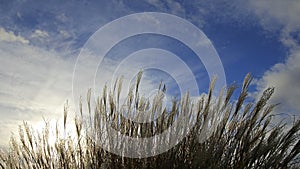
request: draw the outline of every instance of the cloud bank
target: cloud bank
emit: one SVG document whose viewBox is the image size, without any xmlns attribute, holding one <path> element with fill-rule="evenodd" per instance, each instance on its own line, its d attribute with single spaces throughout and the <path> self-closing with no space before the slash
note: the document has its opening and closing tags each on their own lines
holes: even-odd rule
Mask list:
<svg viewBox="0 0 300 169">
<path fill-rule="evenodd" d="M 254 1 L 249 1 L 252 8 L 259 20 L 261 24 L 266 30 L 271 32 L 278 31 L 280 34 L 280 40 L 283 44 L 289 51 L 285 61 L 281 63 L 276 64 L 263 74 L 263 76 L 257 80 L 256 84 L 257 86 L 258 93 L 261 93 L 265 88 L 270 87 L 275 87 L 275 92 L 272 98 L 271 103 L 281 103 L 277 109 L 277 113 L 287 113 L 291 115 L 295 115 L 299 117 L 300 113 L 300 108 L 299 104 L 300 92 L 299 86 L 300 86 L 300 21 L 299 17 L 300 15 L 300 5 L 299 1 L 295 0 L 284 1 L 278 0 L 256 0 Z"/>
</svg>

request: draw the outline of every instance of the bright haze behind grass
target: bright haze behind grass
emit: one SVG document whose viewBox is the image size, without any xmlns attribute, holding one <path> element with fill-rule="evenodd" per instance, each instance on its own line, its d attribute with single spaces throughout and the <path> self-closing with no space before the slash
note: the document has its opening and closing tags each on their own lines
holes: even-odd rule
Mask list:
<svg viewBox="0 0 300 169">
<path fill-rule="evenodd" d="M 267 86 L 275 87 L 275 92 L 271 102 L 276 103 L 281 103 L 274 113 L 280 113 L 278 120 L 285 119 L 290 124 L 294 116 L 299 117 L 300 79 L 300 2 L 296 0 L 281 1 L 257 0 L 247 0 L 242 3 L 237 0 L 229 2 L 224 0 L 214 1 L 203 0 L 179 1 L 170 1 L 144 0 L 132 2 L 121 0 L 114 0 L 106 2 L 96 1 L 52 1 L 48 3 L 37 1 L 0 1 L 0 116 L 0 146 L 6 147 L 12 131 L 17 135 L 18 125 L 27 120 L 36 128 L 41 128 L 42 119 L 62 120 L 64 103 L 69 100 L 70 106 L 70 112 L 75 111 L 78 106 L 73 104 L 72 83 L 73 73 L 76 61 L 82 47 L 94 32 L 106 24 L 123 16 L 139 12 L 162 12 L 172 14 L 183 18 L 192 23 L 204 32 L 218 53 L 224 68 L 228 85 L 234 83 L 241 87 L 244 76 L 250 71 L 255 79 L 250 91 L 252 99 L 256 99 Z M 174 39 L 162 36 L 149 34 L 129 38 L 119 43 L 106 56 L 105 63 L 106 71 L 112 71 L 113 61 L 144 48 L 155 47 L 170 51 L 181 57 L 193 71 L 199 87 L 199 94 L 208 91 L 209 77 L 203 64 L 190 49 Z M 154 69 L 145 70 L 145 77 L 142 88 L 150 90 L 156 89 L 161 79 L 167 86 L 167 94 L 171 96 L 178 96 L 178 86 L 172 77 L 162 71 Z M 76 92 L 84 97 L 89 87 L 85 87 Z M 129 63 L 122 66 L 123 70 L 128 70 L 133 66 Z M 175 71 L 179 71 L 171 60 L 170 64 Z M 88 62 L 98 62 L 98 59 L 89 58 Z M 96 77 L 101 79 L 101 71 Z M 125 26 L 119 29 L 127 29 Z M 87 65 L 86 70 L 90 70 Z M 144 94 L 149 94 L 146 90 Z"/>
</svg>

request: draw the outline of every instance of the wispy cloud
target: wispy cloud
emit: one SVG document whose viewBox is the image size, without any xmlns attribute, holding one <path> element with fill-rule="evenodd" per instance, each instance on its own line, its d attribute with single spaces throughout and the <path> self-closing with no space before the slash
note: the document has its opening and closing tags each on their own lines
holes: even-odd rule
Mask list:
<svg viewBox="0 0 300 169">
<path fill-rule="evenodd" d="M 49 37 L 49 36 L 48 32 L 40 30 L 41 29 L 36 29 L 32 35 L 31 34 L 31 38 L 45 38 Z"/>
</svg>

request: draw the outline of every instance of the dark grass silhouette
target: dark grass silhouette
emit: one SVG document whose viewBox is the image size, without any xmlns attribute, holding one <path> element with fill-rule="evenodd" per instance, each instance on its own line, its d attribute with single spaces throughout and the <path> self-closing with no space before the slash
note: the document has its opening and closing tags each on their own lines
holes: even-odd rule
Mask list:
<svg viewBox="0 0 300 169">
<path fill-rule="evenodd" d="M 75 119 L 76 137 L 60 135 L 56 126 L 56 140 L 54 144 L 49 143 L 49 126 L 40 133 L 33 131 L 27 123 L 20 127 L 19 138 L 11 138 L 10 147 L 8 151 L 1 153 L 0 160 L 0 168 L 43 168 L 47 169 L 66 168 L 74 169 L 83 168 L 91 169 L 102 168 L 196 168 L 211 169 L 220 168 L 300 168 L 299 161 L 300 143 L 299 138 L 300 120 L 296 121 L 289 130 L 284 130 L 285 124 L 271 125 L 273 116 L 271 113 L 275 105 L 266 104 L 275 89 L 271 88 L 267 89 L 256 103 L 245 103 L 249 85 L 252 79 L 249 74 L 245 78 L 240 94 L 236 102 L 231 102 L 231 97 L 236 87 L 230 86 L 214 100 L 212 94 L 214 83 L 212 80 L 207 96 L 199 98 L 194 104 L 188 94 L 179 101 L 174 101 L 171 110 L 163 109 L 159 94 L 151 101 L 139 96 L 138 90 L 142 74 L 140 71 L 135 86 L 130 89 L 126 101 L 130 113 L 137 110 L 156 109 L 162 108 L 163 112 L 162 116 L 151 123 L 141 124 L 135 123 L 121 117 L 117 112 L 121 112 L 122 106 L 119 106 L 122 80 L 117 80 L 114 88 L 109 91 L 105 86 L 101 97 L 97 99 L 96 107 L 92 108 L 90 99 L 91 91 L 89 90 L 87 97 L 88 117 L 84 117 L 81 102 L 80 111 Z M 131 137 L 148 137 L 160 133 L 174 123 L 180 113 L 190 106 L 196 107 L 190 113 L 194 113 L 197 121 L 187 136 L 181 142 L 171 149 L 161 154 L 146 158 L 128 158 L 119 156 L 106 151 L 99 145 L 99 140 L 111 139 L 101 133 L 106 129 L 101 123 L 100 118 L 104 117 L 107 122 L 117 130 Z M 206 140 L 198 141 L 208 121 L 212 120 L 212 117 L 221 117 L 214 131 Z M 64 111 L 64 125 L 65 131 L 69 124 L 66 124 L 67 116 L 67 109 Z M 111 146 L 122 147 L 127 147 L 121 142 L 113 142 Z M 165 88 L 160 85 L 159 90 L 165 93 Z M 165 144 L 166 140 L 161 140 L 165 142 L 152 143 L 155 144 Z M 120 147 L 120 151 L 125 150 Z"/>
</svg>

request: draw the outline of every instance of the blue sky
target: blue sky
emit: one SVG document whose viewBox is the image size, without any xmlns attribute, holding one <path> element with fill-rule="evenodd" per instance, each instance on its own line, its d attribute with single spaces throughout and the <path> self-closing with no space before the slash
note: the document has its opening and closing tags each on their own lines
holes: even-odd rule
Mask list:
<svg viewBox="0 0 300 169">
<path fill-rule="evenodd" d="M 256 98 L 266 87 L 271 86 L 276 88 L 272 102 L 281 104 L 276 112 L 299 116 L 300 108 L 298 103 L 300 99 L 300 18 L 300 2 L 296 0 L 249 0 L 243 1 L 209 0 L 171 1 L 148 0 L 74 1 L 51 1 L 51 3 L 43 1 L 15 0 L 0 0 L 0 116 L 0 138 L 7 138 L 24 119 L 38 125 L 43 117 L 58 119 L 62 115 L 63 105 L 67 99 L 72 100 L 72 79 L 74 67 L 80 51 L 89 38 L 100 28 L 106 24 L 121 17 L 139 12 L 162 12 L 175 15 L 187 20 L 202 30 L 216 50 L 223 65 L 226 76 L 227 84 L 235 83 L 240 86 L 246 73 L 251 72 L 255 79 L 251 89 L 251 97 Z M 187 46 L 171 38 L 156 35 L 146 34 L 125 39 L 106 55 L 106 59 L 102 72 L 98 69 L 97 79 L 101 78 L 101 73 L 113 71 L 113 65 L 119 64 L 114 61 L 126 56 L 135 51 L 146 48 L 159 48 L 170 51 L 177 55 L 191 67 L 198 83 L 200 92 L 205 92 L 208 86 L 209 78 L 203 64 Z M 162 78 L 170 89 L 168 95 L 176 94 L 178 87 L 173 78 L 166 78 L 167 74 L 154 69 L 146 72 L 145 86 L 153 88 Z M 77 89 L 78 95 L 85 95 L 87 88 L 79 85 Z M 88 76 L 88 67 L 86 72 L 82 72 L 78 82 L 85 81 L 83 75 Z M 171 60 L 170 64 L 176 71 L 176 65 Z M 95 58 L 91 57 L 87 65 L 93 62 Z M 7 140 L 3 140 L 0 144 L 4 146 Z M 100 86 L 101 82 L 96 80 L 96 84 Z M 131 29 L 125 27 L 120 29 Z"/>
</svg>

